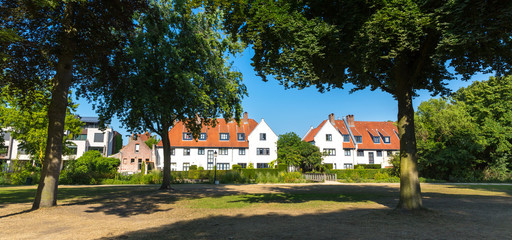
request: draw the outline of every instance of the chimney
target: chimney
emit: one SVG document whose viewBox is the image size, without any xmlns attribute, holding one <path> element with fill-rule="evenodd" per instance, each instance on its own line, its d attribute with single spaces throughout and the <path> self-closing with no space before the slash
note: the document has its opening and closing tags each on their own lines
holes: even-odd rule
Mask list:
<svg viewBox="0 0 512 240">
<path fill-rule="evenodd" d="M 244 124 L 248 124 L 248 114 L 249 113 L 245 112 L 243 114 L 243 122 Z"/>
<path fill-rule="evenodd" d="M 335 125 L 335 117 L 334 113 L 330 113 L 332 114 L 329 114 L 328 118 L 331 124 L 334 125 Z"/>
<path fill-rule="evenodd" d="M 349 127 L 355 127 L 354 120 L 354 115 L 347 115 L 346 117 L 347 123 Z"/>
</svg>

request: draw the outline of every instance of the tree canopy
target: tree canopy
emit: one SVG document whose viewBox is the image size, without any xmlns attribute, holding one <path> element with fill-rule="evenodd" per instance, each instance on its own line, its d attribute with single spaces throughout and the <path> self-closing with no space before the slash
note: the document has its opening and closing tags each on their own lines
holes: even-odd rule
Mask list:
<svg viewBox="0 0 512 240">
<path fill-rule="evenodd" d="M 509 73 L 512 65 L 512 26 L 510 22 L 512 2 L 494 1 L 468 1 L 464 0 L 446 1 L 411 0 L 371 1 L 344 0 L 338 1 L 291 1 L 237 0 L 233 1 L 204 1 L 210 7 L 223 9 L 225 13 L 225 27 L 232 36 L 252 45 L 255 53 L 251 62 L 258 75 L 267 80 L 268 76 L 276 79 L 287 88 L 316 86 L 320 91 L 344 87 L 348 82 L 354 86 L 353 91 L 368 88 L 388 92 L 398 100 L 398 130 L 401 142 L 401 180 L 399 208 L 422 209 L 421 193 L 417 169 L 417 154 L 412 99 L 420 88 L 436 94 L 449 92 L 444 81 L 454 79 L 457 74 L 467 79 L 477 72 L 495 72 L 499 75 Z"/>
<path fill-rule="evenodd" d="M 123 77 L 115 81 L 105 81 L 98 84 L 94 90 L 88 92 L 101 101 L 98 110 L 101 119 L 107 120 L 116 115 L 126 128 L 133 132 L 151 131 L 158 134 L 162 140 L 164 153 L 164 177 L 161 189 L 170 189 L 170 146 L 168 131 L 178 120 L 183 122 L 196 140 L 204 125 L 215 125 L 217 117 L 221 115 L 227 119 L 235 118 L 238 122 L 242 113 L 241 100 L 246 93 L 241 73 L 231 70 L 231 64 L 227 63 L 228 53 L 236 53 L 241 49 L 240 45 L 223 36 L 218 11 L 208 12 L 197 10 L 192 11 L 188 1 L 152 1 L 149 12 L 137 16 L 135 20 L 138 24 L 135 38 L 125 50 L 130 60 L 124 66 Z"/>
<path fill-rule="evenodd" d="M 277 162 L 286 164 L 290 166 L 294 166 L 299 168 L 303 171 L 301 172 L 319 171 L 323 170 L 323 163 L 322 165 L 323 156 L 318 147 L 306 142 L 302 141 L 300 137 L 294 132 L 290 132 L 279 136 L 277 143 L 278 155 Z"/>
</svg>

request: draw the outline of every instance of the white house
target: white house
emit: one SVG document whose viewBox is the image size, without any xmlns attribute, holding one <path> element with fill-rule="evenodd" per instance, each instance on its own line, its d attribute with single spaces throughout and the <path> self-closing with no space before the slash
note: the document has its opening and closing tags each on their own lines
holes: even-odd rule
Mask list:
<svg viewBox="0 0 512 240">
<path fill-rule="evenodd" d="M 320 148 L 326 155 L 324 158 L 324 163 L 332 163 L 334 169 L 349 169 L 359 164 L 381 164 L 382 168 L 392 166 L 389 162 L 389 157 L 393 154 L 399 151 L 400 143 L 397 132 L 396 126 L 391 122 L 376 122 L 354 121 L 354 115 L 349 115 L 345 118 L 336 120 L 334 114 L 331 113 L 326 121 L 325 119 L 318 127 L 310 129 L 303 138 L 303 141 L 309 142 Z"/>
<path fill-rule="evenodd" d="M 223 119 L 218 119 L 218 124 L 214 127 L 203 127 L 199 139 L 195 140 L 182 122 L 178 122 L 169 132 L 169 136 L 171 145 L 171 171 L 187 171 L 191 165 L 202 167 L 206 170 L 213 170 L 215 162 L 218 170 L 230 170 L 235 163 L 245 168 L 252 164 L 253 168 L 268 168 L 269 162 L 277 159 L 277 136 L 263 119 L 258 123 L 254 120 L 248 118 L 248 114 L 244 112 L 244 116 L 239 125 L 234 121 L 227 122 Z M 156 163 L 156 168 L 163 169 L 163 146 L 161 141 L 157 146 Z"/>
</svg>

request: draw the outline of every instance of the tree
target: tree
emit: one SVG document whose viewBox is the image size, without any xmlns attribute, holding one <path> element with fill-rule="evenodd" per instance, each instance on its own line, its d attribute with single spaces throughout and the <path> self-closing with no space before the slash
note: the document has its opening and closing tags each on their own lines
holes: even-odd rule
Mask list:
<svg viewBox="0 0 512 240">
<path fill-rule="evenodd" d="M 477 72 L 495 71 L 498 75 L 510 72 L 512 59 L 510 12 L 512 11 L 512 2 L 494 1 L 468 1 L 464 0 L 446 1 L 412 0 L 366 1 L 349 0 L 333 1 L 322 0 L 314 1 L 293 1 L 237 0 L 233 1 L 206 1 L 209 7 L 219 7 L 225 11 L 225 27 L 233 36 L 252 46 L 255 53 L 251 63 L 258 75 L 267 81 L 267 75 L 276 79 L 287 88 L 316 86 L 321 92 L 334 88 L 341 88 L 350 82 L 354 87 L 352 91 L 368 88 L 372 90 L 380 89 L 392 95 L 398 101 L 398 128 L 401 150 L 401 172 L 399 208 L 415 210 L 423 208 L 417 168 L 417 154 L 412 100 L 418 90 L 424 89 L 436 94 L 447 94 L 444 80 L 453 80 L 458 73 L 466 80 Z"/>
<path fill-rule="evenodd" d="M 440 99 L 433 99 L 421 103 L 418 108 L 415 118 L 416 123 L 416 135 L 418 140 L 419 170 L 422 176 L 430 178 L 457 181 L 479 180 L 478 176 L 482 171 L 485 166 L 485 162 L 482 158 L 482 154 L 485 144 L 485 138 L 482 137 L 480 128 L 474 121 L 472 117 L 468 112 L 465 104 L 453 104 L 449 98 L 442 98 Z"/>
<path fill-rule="evenodd" d="M 26 98 L 20 98 L 20 93 L 10 94 L 17 91 L 6 86 L 1 88 L 0 97 L 0 128 L 8 129 L 12 137 L 20 141 L 22 147 L 26 153 L 30 154 L 33 161 L 38 164 L 42 164 L 44 159 L 48 129 L 48 120 L 47 116 L 50 96 L 50 89 L 29 91 L 32 99 L 29 105 Z M 75 136 L 79 134 L 83 124 L 72 112 L 76 111 L 77 105 L 72 103 L 70 98 L 66 114 L 66 119 L 64 128 L 67 133 L 63 140 L 64 149 L 67 150 L 66 144 Z"/>
<path fill-rule="evenodd" d="M 277 143 L 278 153 L 278 162 L 287 164 L 293 166 L 299 167 L 303 171 L 301 172 L 319 171 L 323 170 L 322 159 L 323 161 L 323 156 L 318 147 L 317 147 L 312 144 L 302 141 L 300 137 L 296 134 L 294 132 L 290 132 L 279 136 Z"/>
<path fill-rule="evenodd" d="M 163 181 L 160 189 L 171 189 L 170 166 L 171 145 L 168 132 L 176 122 L 182 121 L 196 140 L 204 125 L 215 125 L 217 116 L 221 114 L 228 119 L 235 118 L 238 122 L 242 113 L 241 100 L 246 93 L 245 87 L 241 82 L 241 73 L 230 70 L 230 65 L 226 64 L 226 52 L 234 53 L 240 49 L 239 45 L 221 36 L 218 12 L 191 11 L 187 1 L 153 1 L 147 14 L 139 15 L 136 20 L 139 24 L 135 38 L 127 50 L 131 59 L 120 81 L 100 84 L 97 91 L 93 91 L 102 102 L 99 108 L 100 119 L 109 120 L 113 115 L 117 115 L 123 124 L 132 132 L 143 132 L 148 130 L 158 134 L 162 140 L 164 158 Z"/>
<path fill-rule="evenodd" d="M 63 176 L 65 184 L 96 184 L 100 183 L 100 180 L 103 179 L 113 178 L 117 172 L 117 169 L 120 164 L 120 160 L 116 158 L 103 157 L 99 151 L 94 150 L 85 152 L 82 156 L 75 160 L 70 160 L 70 162 L 63 171 Z"/>
<path fill-rule="evenodd" d="M 146 139 L 145 143 L 149 148 L 153 148 L 153 145 L 157 145 L 160 141 L 156 136 L 152 136 L 147 140 Z"/>
<path fill-rule="evenodd" d="M 62 158 L 62 145 L 64 134 L 64 126 L 70 88 L 74 87 L 84 90 L 86 86 L 98 79 L 106 81 L 117 77 L 119 63 L 124 60 L 123 48 L 129 38 L 134 24 L 132 16 L 136 10 L 143 9 L 146 4 L 144 0 L 121 1 L 72 1 L 43 0 L 41 1 L 0 1 L 0 7 L 3 11 L 0 20 L 1 37 L 0 42 L 0 81 L 0 85 L 9 85 L 14 89 L 19 89 L 24 96 L 31 98 L 27 91 L 41 88 L 46 89 L 48 85 L 51 90 L 51 98 L 48 110 L 48 126 L 47 143 L 41 178 L 32 209 L 57 205 L 57 190 Z"/>
</svg>

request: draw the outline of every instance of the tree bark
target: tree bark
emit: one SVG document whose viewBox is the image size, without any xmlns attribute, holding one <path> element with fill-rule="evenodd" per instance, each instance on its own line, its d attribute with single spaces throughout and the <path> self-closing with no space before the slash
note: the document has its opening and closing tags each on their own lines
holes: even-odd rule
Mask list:
<svg viewBox="0 0 512 240">
<path fill-rule="evenodd" d="M 168 134 L 169 129 L 164 127 L 162 131 L 161 133 L 160 131 L 160 137 L 162 138 L 163 150 L 164 160 L 163 179 L 162 184 L 160 188 L 160 190 L 167 190 L 172 189 L 171 186 L 171 166 L 170 168 L 171 162 L 171 147 L 169 137 L 169 132 Z"/>
<path fill-rule="evenodd" d="M 68 103 L 68 93 L 73 80 L 73 62 L 75 45 L 73 40 L 75 33 L 73 26 L 73 9 L 72 4 L 66 4 L 65 10 L 66 12 L 63 21 L 63 25 L 64 37 L 61 44 L 53 87 L 51 100 L 48 111 L 48 118 L 49 122 L 48 129 L 47 142 L 41 175 L 35 199 L 32 208 L 33 210 L 45 207 L 57 206 L 57 195 L 58 183 L 62 162 L 62 157 L 64 130 L 66 111 Z"/>
<path fill-rule="evenodd" d="M 55 206 L 57 203 L 57 193 L 58 183 L 61 167 L 65 118 L 68 101 L 68 95 L 70 86 L 72 82 L 72 57 L 69 55 L 60 57 L 57 66 L 56 80 L 52 92 L 52 97 L 48 111 L 49 124 L 48 128 L 47 143 L 41 176 L 34 203 L 32 209 Z"/>
<path fill-rule="evenodd" d="M 400 199 L 397 209 L 417 210 L 422 209 L 422 202 L 420 185 L 418 176 L 417 161 L 418 158 L 417 153 L 414 122 L 414 110 L 412 102 L 413 91 L 406 78 L 397 80 L 397 94 L 396 94 L 398 102 L 398 129 L 400 140 L 400 157 L 401 161 L 400 168 Z"/>
</svg>

